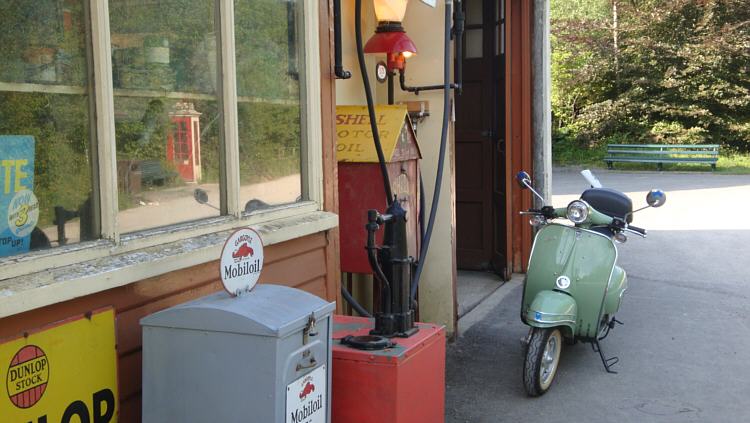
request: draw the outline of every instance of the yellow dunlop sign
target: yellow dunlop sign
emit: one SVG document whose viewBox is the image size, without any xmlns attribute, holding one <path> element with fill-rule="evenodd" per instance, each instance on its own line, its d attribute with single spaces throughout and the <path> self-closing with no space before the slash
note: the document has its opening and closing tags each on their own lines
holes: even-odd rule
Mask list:
<svg viewBox="0 0 750 423">
<path fill-rule="evenodd" d="M 0 376 L 5 378 L 5 392 L 0 391 L 0 422 L 5 423 L 76 423 L 80 422 L 105 423 L 117 421 L 117 384 L 114 311 L 109 307 L 86 316 L 78 316 L 30 333 L 26 336 L 0 344 Z"/>
<path fill-rule="evenodd" d="M 337 155 L 337 160 L 341 162 L 351 162 L 370 163 L 379 162 L 374 145 L 368 110 L 366 106 L 336 106 Z M 403 105 L 377 105 L 375 113 L 382 147 L 386 161 L 390 160 L 396 148 L 407 114 L 407 107 Z"/>
</svg>

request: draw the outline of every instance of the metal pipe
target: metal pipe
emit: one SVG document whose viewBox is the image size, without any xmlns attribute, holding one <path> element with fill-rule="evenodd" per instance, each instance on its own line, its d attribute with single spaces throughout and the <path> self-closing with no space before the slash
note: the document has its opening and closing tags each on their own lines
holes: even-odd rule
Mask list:
<svg viewBox="0 0 750 423">
<path fill-rule="evenodd" d="M 387 82 L 388 94 L 388 104 L 392 106 L 395 102 L 394 85 L 394 77 L 393 72 L 389 71 L 388 72 Z"/>
<path fill-rule="evenodd" d="M 462 86 L 463 78 L 462 73 L 463 63 L 463 39 L 465 19 L 462 5 L 463 1 L 461 0 L 456 2 L 456 8 L 454 16 L 454 26 L 453 33 L 455 37 L 456 61 L 454 80 L 457 87 L 457 94 L 461 96 L 463 88 Z"/>
<path fill-rule="evenodd" d="M 368 255 L 369 264 L 373 270 L 375 279 L 379 281 L 381 285 L 381 313 L 391 313 L 391 286 L 389 281 L 378 262 L 376 254 L 377 248 L 375 245 L 375 233 L 379 228 L 379 222 L 383 222 L 383 216 L 379 215 L 377 210 L 368 210 L 368 223 L 366 224 L 367 236 L 367 242 L 366 247 Z"/>
<path fill-rule="evenodd" d="M 334 0 L 333 4 L 334 10 L 334 37 L 335 63 L 334 70 L 336 78 L 341 79 L 349 79 L 352 75 L 350 71 L 344 70 L 342 62 L 342 55 L 341 14 L 341 0 Z"/>
<path fill-rule="evenodd" d="M 415 87 L 407 86 L 405 80 L 405 72 L 402 68 L 399 73 L 399 78 L 400 88 L 405 91 L 418 95 L 422 91 L 436 90 L 447 89 L 447 90 L 454 89 L 460 89 L 459 85 L 454 83 L 450 83 L 447 85 L 437 85 L 419 86 Z M 446 44 L 450 42 L 446 40 Z"/>
</svg>

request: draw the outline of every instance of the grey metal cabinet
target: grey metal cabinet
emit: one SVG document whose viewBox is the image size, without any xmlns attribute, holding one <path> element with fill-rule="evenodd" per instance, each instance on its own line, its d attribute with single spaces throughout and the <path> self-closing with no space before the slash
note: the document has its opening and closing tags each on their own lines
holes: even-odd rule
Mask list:
<svg viewBox="0 0 750 423">
<path fill-rule="evenodd" d="M 322 423 L 330 421 L 332 314 L 336 305 L 304 291 L 283 286 L 263 284 L 243 296 L 233 297 L 221 292 L 150 315 L 141 320 L 143 331 L 143 422 L 195 422 Z"/>
</svg>

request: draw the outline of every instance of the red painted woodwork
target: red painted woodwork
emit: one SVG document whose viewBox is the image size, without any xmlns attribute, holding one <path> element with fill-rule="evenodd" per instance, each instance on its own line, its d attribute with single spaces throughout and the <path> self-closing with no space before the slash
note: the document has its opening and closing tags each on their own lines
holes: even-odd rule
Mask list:
<svg viewBox="0 0 750 423">
<path fill-rule="evenodd" d="M 506 106 L 505 110 L 506 128 L 506 166 L 506 192 L 511 193 L 510 200 L 506 204 L 507 221 L 508 265 L 517 274 L 525 271 L 528 258 L 530 254 L 532 237 L 531 228 L 526 220 L 518 213 L 531 207 L 531 193 L 518 187 L 513 176 L 522 169 L 533 175 L 533 149 L 531 135 L 531 39 L 532 23 L 531 2 L 520 0 L 507 0 L 506 5 L 505 29 L 506 33 Z"/>
<path fill-rule="evenodd" d="M 336 315 L 334 319 L 332 365 L 332 423 L 439 423 L 444 421 L 445 379 L 445 327 L 431 324 L 417 323 L 419 331 L 410 338 L 393 338 L 394 348 L 378 351 L 363 351 L 341 345 L 339 340 L 348 335 L 367 335 L 373 327 L 372 321 L 365 318 Z"/>
</svg>

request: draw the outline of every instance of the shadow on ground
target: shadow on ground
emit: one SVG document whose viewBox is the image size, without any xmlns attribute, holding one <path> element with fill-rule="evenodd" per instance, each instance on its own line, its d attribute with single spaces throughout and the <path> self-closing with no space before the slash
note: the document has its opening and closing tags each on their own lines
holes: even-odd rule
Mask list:
<svg viewBox="0 0 750 423">
<path fill-rule="evenodd" d="M 519 318 L 521 283 L 507 284 L 462 320 L 465 327 L 456 341 L 448 346 L 446 422 L 509 422 L 530 421 L 559 422 L 700 422 L 747 421 L 750 411 L 747 395 L 750 391 L 750 371 L 745 364 L 750 346 L 750 295 L 746 289 L 750 280 L 745 273 L 750 230 L 724 231 L 658 231 L 645 240 L 630 241 L 620 249 L 620 263 L 629 273 L 630 288 L 626 294 L 618 318 L 624 322 L 602 344 L 606 354 L 620 356 L 617 375 L 606 374 L 600 360 L 586 343 L 564 348 L 558 375 L 550 391 L 541 398 L 527 398 L 521 382 L 522 348 L 519 341 L 528 331 Z"/>
</svg>

